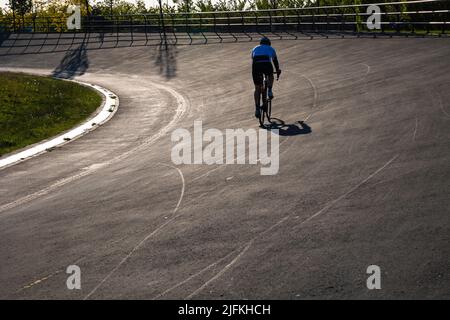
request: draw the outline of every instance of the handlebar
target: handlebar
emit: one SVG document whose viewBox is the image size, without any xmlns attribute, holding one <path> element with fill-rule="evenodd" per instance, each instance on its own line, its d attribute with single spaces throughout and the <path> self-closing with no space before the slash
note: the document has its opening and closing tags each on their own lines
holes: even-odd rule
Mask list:
<svg viewBox="0 0 450 320">
<path fill-rule="evenodd" d="M 277 79 L 276 79 L 278 82 L 279 78 L 279 74 L 276 72 L 274 72 L 272 73 L 277 75 Z M 280 72 L 281 74 L 281 69 Z"/>
</svg>

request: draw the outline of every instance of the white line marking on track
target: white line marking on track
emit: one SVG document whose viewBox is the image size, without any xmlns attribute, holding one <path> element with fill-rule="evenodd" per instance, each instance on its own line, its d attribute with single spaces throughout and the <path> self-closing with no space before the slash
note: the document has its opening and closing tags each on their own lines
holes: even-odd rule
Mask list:
<svg viewBox="0 0 450 320">
<path fill-rule="evenodd" d="M 171 218 L 144 237 L 112 270 L 87 294 L 84 299 L 85 301 L 96 292 L 115 272 L 130 258 L 132 254 L 138 250 L 147 240 L 159 232 L 163 228 L 168 224 L 178 217 L 180 215 L 176 215 Z M 166 166 L 177 170 L 181 178 L 182 183 L 182 187 L 179 199 L 175 208 L 172 213 L 173 215 L 177 212 L 182 201 L 184 196 L 185 188 L 185 180 L 182 171 L 178 168 L 170 165 L 159 163 L 157 164 L 161 165 Z"/>
<path fill-rule="evenodd" d="M 307 121 L 311 118 L 315 111 L 315 109 L 317 105 L 318 95 L 317 88 L 314 83 L 308 76 L 302 75 L 301 76 L 301 77 L 307 80 L 310 84 L 313 89 L 314 94 L 313 103 L 313 107 L 312 105 L 313 112 L 308 115 L 303 121 Z"/>
<path fill-rule="evenodd" d="M 47 187 L 28 195 L 24 196 L 9 203 L 0 206 L 0 214 L 5 211 L 29 202 L 47 194 L 69 183 L 80 179 L 95 172 L 104 167 L 118 162 L 132 154 L 153 143 L 163 136 L 176 125 L 176 124 L 187 111 L 189 108 L 189 102 L 183 96 L 173 89 L 164 85 L 152 83 L 152 85 L 160 89 L 168 92 L 176 98 L 178 106 L 174 115 L 169 123 L 158 131 L 156 134 L 145 140 L 140 144 L 132 149 L 105 162 L 91 166 L 79 173 L 59 180 Z"/>
<path fill-rule="evenodd" d="M 244 248 L 234 259 L 211 278 L 202 285 L 197 289 L 192 292 L 188 297 L 189 299 L 191 298 L 203 290 L 208 285 L 219 278 L 221 276 L 234 264 L 239 260 L 250 247 L 257 238 L 269 232 L 284 222 L 292 216 L 288 215 L 283 218 L 273 225 L 264 231 L 258 234 L 246 243 Z M 308 218 L 302 221 L 299 225 L 302 225 L 310 221 L 328 210 L 340 201 L 346 197 L 375 176 L 383 170 L 398 158 L 399 154 L 398 154 L 392 158 L 381 167 L 367 177 L 355 186 L 339 197 L 334 200 L 330 202 L 324 207 Z M 240 248 L 244 246 L 238 247 Z"/>
</svg>

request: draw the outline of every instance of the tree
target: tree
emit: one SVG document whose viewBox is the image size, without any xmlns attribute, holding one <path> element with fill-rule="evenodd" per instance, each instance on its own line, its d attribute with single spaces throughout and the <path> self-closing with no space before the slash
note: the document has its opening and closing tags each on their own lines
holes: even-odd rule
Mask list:
<svg viewBox="0 0 450 320">
<path fill-rule="evenodd" d="M 89 0 L 85 0 L 85 4 L 86 10 L 88 15 L 90 15 L 90 9 Z"/>
<path fill-rule="evenodd" d="M 245 9 L 248 3 L 248 1 L 246 0 L 231 0 L 230 3 L 230 9 L 234 11 L 241 11 Z"/>
<path fill-rule="evenodd" d="M 276 0 L 255 0 L 253 4 L 253 7 L 257 7 L 255 8 L 259 10 L 271 9 L 275 9 L 279 6 L 278 5 Z"/>
<path fill-rule="evenodd" d="M 16 11 L 21 17 L 22 19 L 22 23 L 24 26 L 25 14 L 26 14 L 31 12 L 32 8 L 32 0 L 9 0 L 9 6 L 13 11 L 13 19 L 15 19 L 15 15 Z"/>
<path fill-rule="evenodd" d="M 198 0 L 196 3 L 196 7 L 199 11 L 204 12 L 208 12 L 215 11 L 217 10 L 215 5 L 213 4 L 211 0 Z"/>
<path fill-rule="evenodd" d="M 135 5 L 136 7 L 137 14 L 138 13 L 146 13 L 147 11 L 145 4 L 146 3 L 142 0 L 137 0 Z"/>
<path fill-rule="evenodd" d="M 193 10 L 195 6 L 194 5 L 194 1 L 192 0 L 173 0 L 173 1 L 177 6 L 177 11 L 180 12 L 189 12 Z"/>
<path fill-rule="evenodd" d="M 23 16 L 27 13 L 31 12 L 32 6 L 32 0 L 9 0 L 9 5 L 11 9 Z"/>
</svg>

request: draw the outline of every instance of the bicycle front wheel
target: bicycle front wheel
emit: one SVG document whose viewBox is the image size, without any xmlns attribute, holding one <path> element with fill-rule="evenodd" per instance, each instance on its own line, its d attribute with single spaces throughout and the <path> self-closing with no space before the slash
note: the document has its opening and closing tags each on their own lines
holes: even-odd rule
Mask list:
<svg viewBox="0 0 450 320">
<path fill-rule="evenodd" d="M 271 120 L 271 114 L 272 106 L 271 99 L 269 99 L 267 103 L 267 112 L 266 110 L 267 119 L 270 123 Z"/>
</svg>

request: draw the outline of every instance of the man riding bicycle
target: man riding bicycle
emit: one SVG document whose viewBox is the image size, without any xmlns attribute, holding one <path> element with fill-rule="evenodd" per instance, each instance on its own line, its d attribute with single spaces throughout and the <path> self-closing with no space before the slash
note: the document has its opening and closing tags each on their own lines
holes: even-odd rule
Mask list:
<svg viewBox="0 0 450 320">
<path fill-rule="evenodd" d="M 253 80 L 255 87 L 254 95 L 256 111 L 255 109 L 255 117 L 260 118 L 260 101 L 261 95 L 263 91 L 263 74 L 268 78 L 268 95 L 269 99 L 273 99 L 273 95 L 272 88 L 274 80 L 272 62 L 275 67 L 278 78 L 281 73 L 275 49 L 271 45 L 271 41 L 267 37 L 263 37 L 260 41 L 260 45 L 252 49 L 252 74 Z"/>
</svg>

